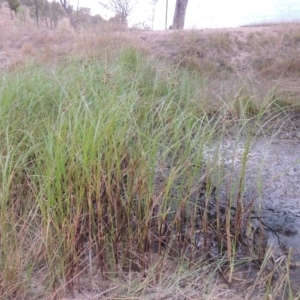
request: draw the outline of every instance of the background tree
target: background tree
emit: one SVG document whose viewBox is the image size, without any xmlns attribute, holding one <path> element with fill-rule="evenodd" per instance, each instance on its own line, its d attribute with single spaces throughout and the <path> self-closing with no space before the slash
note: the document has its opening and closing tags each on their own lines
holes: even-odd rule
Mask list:
<svg viewBox="0 0 300 300">
<path fill-rule="evenodd" d="M 69 0 L 60 0 L 60 3 L 68 17 L 70 22 L 70 25 L 74 28 L 72 29 L 77 30 L 77 25 L 76 16 L 74 14 L 73 7 L 70 2 Z"/>
<path fill-rule="evenodd" d="M 51 28 L 57 28 L 58 22 L 63 18 L 64 14 L 63 8 L 62 7 L 58 2 L 54 1 L 50 2 L 48 2 L 48 15 L 50 20 L 50 24 Z"/>
<path fill-rule="evenodd" d="M 118 13 L 119 14 L 117 14 L 109 19 L 108 22 L 114 26 L 110 27 L 111 29 L 116 30 L 126 30 L 128 27 L 127 19 L 125 19 L 123 15 Z"/>
<path fill-rule="evenodd" d="M 58 24 L 58 21 L 65 15 L 62 7 L 58 2 L 54 1 L 50 2 L 46 0 L 27 0 L 24 4 L 30 7 L 30 16 L 31 18 L 36 20 L 38 25 L 39 24 L 39 20 L 45 22 L 46 26 L 51 28 L 56 28 Z"/>
<path fill-rule="evenodd" d="M 176 30 L 179 29 L 183 29 L 184 27 L 185 17 L 188 0 L 176 0 L 176 3 L 174 15 L 172 29 Z"/>
<path fill-rule="evenodd" d="M 35 12 L 37 24 L 37 27 L 39 27 L 39 13 L 38 4 L 38 0 L 35 0 Z"/>
<path fill-rule="evenodd" d="M 16 17 L 17 13 L 17 9 L 19 8 L 20 4 L 19 0 L 7 0 L 9 8 L 10 8 L 11 13 L 11 17 L 13 20 L 13 13 L 11 12 L 14 12 Z"/>
<path fill-rule="evenodd" d="M 102 24 L 106 22 L 108 22 L 102 18 L 99 14 L 95 14 L 97 15 L 91 16 L 91 24 L 93 25 L 97 25 Z"/>
<path fill-rule="evenodd" d="M 79 7 L 78 9 L 77 7 L 76 17 L 77 21 L 77 25 L 83 26 L 84 28 L 89 27 L 92 23 L 92 19 L 93 19 L 91 15 L 91 8 L 87 7 Z"/>
<path fill-rule="evenodd" d="M 153 31 L 154 20 L 155 14 L 156 3 L 157 5 L 158 0 L 150 0 L 150 4 L 152 8 L 151 15 L 151 25 Z"/>
<path fill-rule="evenodd" d="M 111 11 L 114 12 L 118 19 L 121 19 L 125 24 L 128 17 L 132 11 L 137 2 L 133 0 L 103 0 L 98 3 L 101 5 L 106 9 Z"/>
</svg>

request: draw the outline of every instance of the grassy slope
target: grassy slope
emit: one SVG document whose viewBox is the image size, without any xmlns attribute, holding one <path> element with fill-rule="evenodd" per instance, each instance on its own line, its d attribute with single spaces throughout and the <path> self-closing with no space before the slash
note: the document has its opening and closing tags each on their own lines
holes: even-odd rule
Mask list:
<svg viewBox="0 0 300 300">
<path fill-rule="evenodd" d="M 233 131 L 238 139 L 242 137 L 250 144 L 252 138 L 247 124 L 256 124 L 263 117 L 279 109 L 279 98 L 272 87 L 265 91 L 265 98 L 254 97 L 252 86 L 243 76 L 239 76 L 238 95 L 226 88 L 214 90 L 215 86 L 225 84 L 232 70 L 222 75 L 212 67 L 205 71 L 196 72 L 191 64 L 185 69 L 177 63 L 175 67 L 150 58 L 132 46 L 132 40 L 113 34 L 94 39 L 95 34 L 76 36 L 70 35 L 69 50 L 74 40 L 81 54 L 49 58 L 43 64 L 21 62 L 24 67 L 2 72 L 0 94 L 0 136 L 1 194 L 0 225 L 1 229 L 0 280 L 1 295 L 6 299 L 60 298 L 83 285 L 90 296 L 104 296 L 110 299 L 120 297 L 155 298 L 164 296 L 168 299 L 181 298 L 185 295 L 190 299 L 237 297 L 220 278 L 225 277 L 230 283 L 242 275 L 235 270 L 241 259 L 256 260 L 260 253 L 253 253 L 249 257 L 237 258 L 234 250 L 244 226 L 227 215 L 225 227 L 210 224 L 205 207 L 200 224 L 194 214 L 198 210 L 197 203 L 185 212 L 189 202 L 206 183 L 205 200 L 209 202 L 215 187 L 225 182 L 223 166 L 218 164 L 219 159 L 216 155 L 212 160 L 205 159 L 204 148 L 213 141 L 225 139 L 228 131 L 235 127 L 244 129 Z M 287 281 L 285 269 L 279 272 L 279 265 L 275 265 L 271 272 L 266 265 L 272 252 L 265 248 L 262 268 L 246 293 L 248 298 L 281 295 Z M 217 260 L 209 264 L 205 258 L 209 248 L 209 243 L 199 252 L 192 240 L 200 228 L 210 240 L 209 230 L 219 233 L 219 241 L 226 251 L 220 253 Z M 239 178 L 232 181 L 227 205 L 243 206 L 242 199 L 233 192 L 237 189 L 243 194 L 243 177 L 245 169 L 241 168 Z M 278 279 L 275 285 L 271 284 L 270 275 Z M 243 168 L 247 160 L 247 147 L 244 153 Z M 47 51 L 58 51 L 52 44 Z M 182 231 L 188 218 L 188 230 Z M 49 33 L 55 42 L 60 38 Z M 47 44 L 40 35 L 42 46 Z M 186 242 L 178 242 L 178 235 Z M 221 269 L 223 276 L 216 275 Z"/>
</svg>

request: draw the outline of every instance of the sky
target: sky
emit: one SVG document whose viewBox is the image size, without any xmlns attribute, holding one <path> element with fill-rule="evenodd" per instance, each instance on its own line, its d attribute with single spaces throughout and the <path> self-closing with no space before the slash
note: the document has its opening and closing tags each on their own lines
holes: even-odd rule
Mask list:
<svg viewBox="0 0 300 300">
<path fill-rule="evenodd" d="M 300 0 L 253 0 L 249 1 L 237 0 L 189 0 L 186 13 L 185 26 L 186 29 L 191 29 L 227 27 L 236 27 L 242 25 L 262 22 L 283 21 L 294 19 L 300 20 Z M 137 0 L 137 4 L 129 19 L 129 24 L 132 25 L 140 22 L 144 22 L 151 25 L 152 6 L 149 4 L 150 0 Z M 97 0 L 71 0 L 76 8 L 79 1 L 79 7 L 90 7 L 93 14 L 99 14 L 106 19 L 114 15 L 111 12 L 105 11 L 98 2 Z M 166 0 L 158 0 L 155 9 L 154 30 L 163 30 L 165 27 Z M 168 0 L 168 28 L 172 23 L 176 0 Z"/>
</svg>

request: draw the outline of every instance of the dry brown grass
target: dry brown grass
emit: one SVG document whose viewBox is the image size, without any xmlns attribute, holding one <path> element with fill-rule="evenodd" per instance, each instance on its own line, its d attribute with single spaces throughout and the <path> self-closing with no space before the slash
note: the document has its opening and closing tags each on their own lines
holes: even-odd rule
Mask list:
<svg viewBox="0 0 300 300">
<path fill-rule="evenodd" d="M 28 21 L 25 25 L 18 19 L 11 21 L 8 12 L 4 13 L 2 8 L 0 18 L 0 68 L 13 68 L 30 60 L 42 63 L 50 63 L 57 62 L 67 56 L 92 54 L 97 55 L 107 54 L 113 49 L 117 49 L 128 43 L 145 50 L 157 58 L 169 60 L 179 66 L 184 66 L 217 80 L 221 79 L 226 81 L 230 76 L 229 85 L 233 87 L 240 76 L 247 78 L 255 87 L 257 93 L 264 96 L 268 93 L 271 86 L 277 85 L 279 91 L 283 90 L 285 95 L 289 94 L 286 90 L 289 85 L 289 79 L 292 83 L 300 73 L 300 25 L 296 23 L 267 26 L 232 28 L 234 29 L 213 29 L 176 32 L 171 31 L 153 32 L 120 32 L 113 30 L 105 29 L 101 26 L 83 30 L 79 33 L 75 33 L 69 28 L 67 20 L 64 20 L 58 30 L 49 30 L 45 28 L 38 30 L 33 23 Z M 295 98 L 300 92 L 294 88 L 289 98 Z M 238 91 L 234 90 L 233 95 Z"/>
<path fill-rule="evenodd" d="M 267 97 L 274 92 L 276 86 L 276 95 L 293 105 L 299 105 L 300 87 L 296 84 L 300 69 L 300 23 L 284 23 L 277 25 L 223 29 L 213 29 L 178 32 L 158 32 L 144 33 L 142 41 L 152 55 L 168 60 L 179 66 L 183 66 L 209 77 L 214 91 L 208 98 L 217 100 L 220 93 L 225 90 L 229 98 L 235 98 L 240 91 L 241 84 L 249 91 L 251 97 L 259 99 Z"/>
<path fill-rule="evenodd" d="M 118 32 L 120 28 L 117 24 L 101 24 L 86 28 L 80 27 L 77 32 L 70 28 L 69 21 L 65 18 L 59 22 L 58 28 L 54 30 L 48 28 L 41 22 L 39 30 L 35 23 L 27 17 L 25 21 L 15 18 L 11 20 L 8 8 L 4 5 L 0 12 L 0 69 L 11 70 L 20 67 L 29 62 L 33 62 L 43 64 L 49 64 L 58 63 L 68 57 L 85 57 L 91 55 L 108 58 L 113 56 L 114 50 L 118 50 L 125 45 L 135 44 L 133 38 L 126 31 Z"/>
<path fill-rule="evenodd" d="M 79 33 L 75 33 L 71 30 L 57 30 L 37 29 L 33 26 L 29 26 L 25 28 L 13 25 L 0 24 L 0 30 L 4 33 L 0 37 L 0 45 L 2 45 L 0 53 L 0 69 L 14 69 L 29 62 L 33 62 L 43 64 L 49 64 L 58 63 L 62 60 L 68 57 L 85 57 L 90 55 L 105 56 L 108 58 L 113 55 L 114 49 L 117 50 L 124 45 L 134 44 L 134 41 L 126 34 L 120 34 L 113 32 L 105 33 L 100 33 L 94 30 L 86 31 Z"/>
</svg>

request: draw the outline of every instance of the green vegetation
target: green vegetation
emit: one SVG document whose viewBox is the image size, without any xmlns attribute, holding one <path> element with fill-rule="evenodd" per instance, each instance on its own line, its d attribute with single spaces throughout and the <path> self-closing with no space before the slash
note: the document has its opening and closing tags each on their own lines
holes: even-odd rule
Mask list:
<svg viewBox="0 0 300 300">
<path fill-rule="evenodd" d="M 254 297 L 257 291 L 266 298 L 281 295 L 288 277 L 280 277 L 277 283 L 272 282 L 276 272 L 286 273 L 286 267 L 274 263 L 271 275 L 267 274 L 268 259 L 273 251 L 264 244 L 254 245 L 246 238 L 259 232 L 251 232 L 249 213 L 253 203 L 243 203 L 244 181 L 247 158 L 253 135 L 263 131 L 264 125 L 281 109 L 271 96 L 258 104 L 249 96 L 247 87 L 243 86 L 238 97 L 227 100 L 221 94 L 219 102 L 209 103 L 205 76 L 184 69 L 168 67 L 148 58 L 133 48 L 124 48 L 112 59 L 68 59 L 63 66 L 40 67 L 28 65 L 17 71 L 2 74 L 0 89 L 0 162 L 1 178 L 0 211 L 0 293 L 5 299 L 59 298 L 81 287 L 80 280 L 87 279 L 88 286 L 93 292 L 95 281 L 104 298 L 114 299 L 120 296 L 147 299 L 159 292 L 169 299 L 182 299 L 185 288 L 194 293 L 190 299 L 200 299 L 210 294 L 230 296 L 228 286 L 226 292 L 213 283 L 219 272 L 232 284 L 236 268 L 259 261 L 263 262 L 249 295 Z M 236 138 L 245 140 L 238 176 L 225 176 L 225 163 L 219 150 L 209 155 L 207 149 L 218 148 L 227 137 L 229 130 Z M 241 240 L 248 245 L 242 256 L 238 249 L 245 246 Z M 221 189 L 227 193 L 223 200 L 220 196 Z M 236 215 L 231 215 L 231 207 L 236 209 Z M 212 200 L 217 209 L 211 210 Z"/>
</svg>

